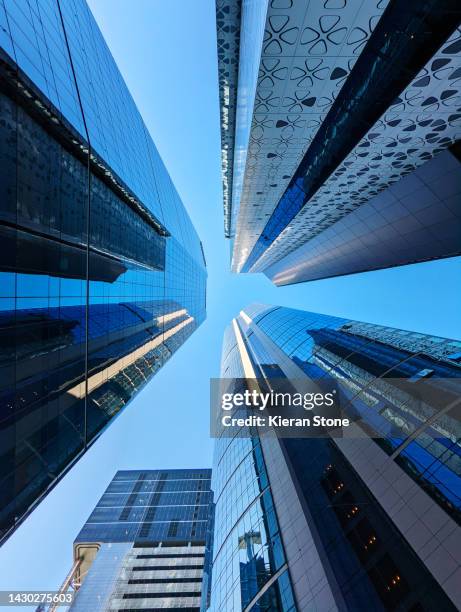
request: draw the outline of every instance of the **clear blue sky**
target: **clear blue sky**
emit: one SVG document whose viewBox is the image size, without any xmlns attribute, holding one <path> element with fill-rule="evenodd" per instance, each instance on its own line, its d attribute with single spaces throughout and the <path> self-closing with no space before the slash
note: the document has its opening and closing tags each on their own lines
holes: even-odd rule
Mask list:
<svg viewBox="0 0 461 612">
<path fill-rule="evenodd" d="M 211 466 L 212 442 L 208 437 L 209 378 L 218 376 L 223 327 L 249 302 L 256 301 L 290 306 L 451 337 L 461 337 L 461 259 L 435 262 L 281 288 L 274 287 L 263 275 L 231 275 L 228 270 L 229 248 L 223 237 L 214 1 L 206 0 L 90 0 L 90 6 L 202 239 L 208 262 L 208 319 L 202 326 L 108 429 L 100 439 L 0 550 L 0 589 L 56 589 L 70 568 L 72 560 L 72 541 L 117 469 L 199 467 Z"/>
</svg>

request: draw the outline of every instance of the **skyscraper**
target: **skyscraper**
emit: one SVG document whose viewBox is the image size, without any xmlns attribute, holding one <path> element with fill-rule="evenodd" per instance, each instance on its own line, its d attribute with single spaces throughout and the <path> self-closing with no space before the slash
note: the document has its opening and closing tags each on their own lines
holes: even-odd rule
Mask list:
<svg viewBox="0 0 461 612">
<path fill-rule="evenodd" d="M 84 0 L 50 0 L 43 2 L 5 0 L 0 5 L 0 263 L 0 502 L 0 541 L 7 537 L 136 393 L 205 319 L 206 267 L 201 243 L 142 119 L 90 11 Z"/>
<path fill-rule="evenodd" d="M 275 0 L 216 0 L 225 234 L 232 242 L 231 268 L 236 272 L 262 272 L 279 285 L 389 267 L 461 254 L 461 166 L 460 139 L 461 9 L 457 1 L 385 0 L 346 0 L 339 2 L 287 2 Z"/>
<path fill-rule="evenodd" d="M 275 434 L 223 435 L 216 440 L 213 474 L 215 517 L 213 573 L 211 602 L 213 610 L 354 610 L 457 610 L 461 604 L 461 517 L 460 424 L 461 342 L 427 335 L 281 307 L 254 305 L 243 310 L 224 333 L 221 376 L 232 383 L 255 378 L 270 385 L 274 378 L 295 382 L 310 379 L 320 386 L 334 380 L 351 423 L 348 435 L 297 439 Z"/>
<path fill-rule="evenodd" d="M 142 609 L 206 610 L 209 581 L 209 539 L 213 513 L 212 493 L 210 488 L 211 470 L 186 470 L 145 471 L 118 471 L 74 542 L 74 562 L 71 576 L 78 590 L 70 610 L 77 612 Z"/>
</svg>

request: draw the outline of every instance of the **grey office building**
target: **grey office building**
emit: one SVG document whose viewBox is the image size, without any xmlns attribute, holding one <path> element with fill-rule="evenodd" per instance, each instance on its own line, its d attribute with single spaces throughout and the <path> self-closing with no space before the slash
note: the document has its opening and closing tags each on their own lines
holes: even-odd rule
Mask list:
<svg viewBox="0 0 461 612">
<path fill-rule="evenodd" d="M 91 612 L 164 609 L 190 611 L 205 610 L 208 603 L 209 581 L 209 567 L 213 505 L 211 487 L 211 469 L 197 470 L 181 470 L 118 471 L 74 542 L 74 563 L 69 579 L 77 592 L 70 609 L 74 612 Z"/>
<path fill-rule="evenodd" d="M 216 442 L 213 472 L 215 507 L 211 605 L 213 612 L 297 611 L 455 611 L 461 607 L 461 436 L 460 417 L 461 341 L 281 307 L 255 305 L 245 308 L 226 331 L 223 346 L 221 376 L 232 385 L 256 379 L 259 385 L 270 385 L 276 378 L 296 387 L 300 381 L 312 380 L 317 386 L 335 384 L 351 426 L 343 436 L 324 435 L 313 438 L 289 437 L 255 428 L 226 436 L 224 426 Z"/>
<path fill-rule="evenodd" d="M 231 267 L 234 272 L 264 272 L 277 286 L 461 255 L 461 108 L 460 89 L 461 67 L 461 5 L 455 0 L 342 0 L 338 1 L 246 0 L 216 0 L 216 13 L 221 119 L 222 163 L 225 235 L 231 242 Z"/>
</svg>

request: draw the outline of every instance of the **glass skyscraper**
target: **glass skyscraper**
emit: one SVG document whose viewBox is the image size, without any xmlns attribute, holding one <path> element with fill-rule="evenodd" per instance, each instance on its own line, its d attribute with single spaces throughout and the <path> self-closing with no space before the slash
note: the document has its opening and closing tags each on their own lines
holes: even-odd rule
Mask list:
<svg viewBox="0 0 461 612">
<path fill-rule="evenodd" d="M 0 295 L 0 539 L 4 540 L 137 392 L 205 319 L 206 267 L 201 243 L 155 146 L 90 11 L 84 0 L 1 0 L 0 5 Z"/>
<path fill-rule="evenodd" d="M 341 398 L 341 406 L 352 422 L 344 437 L 290 438 L 268 432 L 261 436 L 256 428 L 248 435 L 220 436 L 216 441 L 213 474 L 215 506 L 211 607 L 213 611 L 369 610 L 422 611 L 459 609 L 461 605 L 461 431 L 460 420 L 461 342 L 433 336 L 281 307 L 253 305 L 242 311 L 225 332 L 220 376 L 239 386 L 255 379 L 269 386 L 276 377 L 294 385 L 309 378 L 321 387 L 334 381 Z"/>
<path fill-rule="evenodd" d="M 208 601 L 211 535 L 213 512 L 212 492 L 210 488 L 211 469 L 198 470 L 118 471 L 74 542 L 74 560 L 72 579 L 77 592 L 70 609 L 74 612 L 95 612 L 127 610 L 157 610 L 164 609 L 192 611 L 205 610 Z"/>
<path fill-rule="evenodd" d="M 273 0 L 216 0 L 216 10 L 220 102 L 225 235 L 232 241 L 231 267 L 234 272 L 264 272 L 277 286 L 446 257 L 461 255 L 461 121 L 460 80 L 461 71 L 461 8 L 457 0 L 358 0 L 297 2 Z"/>
</svg>

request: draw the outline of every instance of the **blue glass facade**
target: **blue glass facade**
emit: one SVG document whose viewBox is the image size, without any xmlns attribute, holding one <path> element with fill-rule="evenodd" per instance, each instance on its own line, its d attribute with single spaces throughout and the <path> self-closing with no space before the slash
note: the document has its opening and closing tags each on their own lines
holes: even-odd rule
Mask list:
<svg viewBox="0 0 461 612">
<path fill-rule="evenodd" d="M 171 542 L 175 543 L 188 542 L 199 542 L 205 545 L 213 498 L 210 486 L 211 480 L 211 469 L 197 470 L 182 470 L 148 471 L 124 470 L 117 473 L 74 542 Z"/>
<path fill-rule="evenodd" d="M 4 247 L 0 257 L 0 410 L 2 449 L 0 482 L 2 491 L 1 538 L 5 538 L 113 418 L 205 319 L 206 269 L 201 243 L 85 0 L 47 0 L 43 2 L 3 0 L 0 5 L 0 233 Z"/>
<path fill-rule="evenodd" d="M 70 609 L 78 612 L 127 609 L 132 608 L 149 610 L 166 608 L 195 610 L 206 609 L 210 575 L 211 528 L 213 519 L 213 495 L 210 487 L 211 469 L 195 470 L 174 470 L 118 471 L 74 542 L 75 581 L 79 584 L 76 599 Z"/>
<path fill-rule="evenodd" d="M 225 32 L 226 45 L 219 48 L 220 89 L 236 93 L 237 102 L 222 114 L 222 128 L 224 185 L 233 182 L 231 207 L 225 191 L 226 236 L 232 237 L 232 269 L 236 272 L 263 272 L 278 285 L 459 255 L 461 224 L 457 203 L 460 188 L 459 143 L 460 139 L 458 75 L 459 69 L 461 11 L 453 0 L 436 3 L 415 1 L 348 1 L 302 4 L 274 1 L 255 3 L 250 0 L 241 3 L 240 18 Z M 217 3 L 218 16 L 236 5 L 231 1 Z M 229 71 L 227 62 L 238 57 L 239 72 Z M 218 44 L 223 26 L 218 17 Z M 430 161 L 438 160 L 435 171 Z"/>
<path fill-rule="evenodd" d="M 376 385 L 375 379 L 389 380 L 421 377 L 420 385 L 435 389 L 440 398 L 456 399 L 459 392 L 459 380 L 461 376 L 461 361 L 459 355 L 461 342 L 315 314 L 280 308 L 254 317 L 258 327 L 311 378 L 333 377 L 338 380 L 351 414 L 363 414 L 372 436 L 392 455 L 397 448 L 403 452 L 393 457 L 459 522 L 461 518 L 461 474 L 457 466 L 460 457 L 458 407 L 449 413 L 441 412 L 437 420 L 435 410 L 418 413 L 418 407 L 414 398 L 402 395 L 393 405 L 389 400 L 389 391 Z M 343 377 L 350 379 L 356 384 L 341 384 Z M 419 430 L 427 419 L 423 437 Z M 418 437 L 411 435 L 418 430 Z M 451 433 L 442 436 L 443 431 Z"/>
<path fill-rule="evenodd" d="M 213 465 L 213 488 L 215 495 L 215 521 L 214 525 L 211 606 L 212 611 L 269 610 L 287 612 L 295 608 L 283 545 L 260 441 L 256 438 L 252 439 L 238 438 L 230 439 L 222 437 L 216 441 Z M 227 329 L 224 340 L 221 367 L 221 377 L 230 379 L 245 377 L 235 335 L 232 329 Z"/>
<path fill-rule="evenodd" d="M 213 474 L 216 497 L 216 512 L 212 599 L 220 610 L 257 609 L 285 610 L 286 601 L 248 608 L 242 598 L 252 584 L 253 605 L 262 586 L 237 570 L 243 563 L 242 537 L 261 532 L 260 523 L 268 526 L 270 542 L 257 538 L 255 566 L 264 559 L 267 581 L 282 568 L 290 587 L 292 609 L 405 610 L 458 609 L 461 601 L 458 587 L 461 561 L 457 544 L 461 536 L 461 492 L 459 403 L 461 375 L 459 341 L 285 308 L 256 305 L 246 308 L 225 333 L 222 378 L 308 378 L 322 385 L 322 380 L 336 380 L 342 405 L 357 429 L 349 439 L 258 438 L 225 438 L 217 440 Z M 271 503 L 262 503 L 269 491 Z"/>
</svg>

